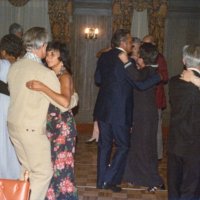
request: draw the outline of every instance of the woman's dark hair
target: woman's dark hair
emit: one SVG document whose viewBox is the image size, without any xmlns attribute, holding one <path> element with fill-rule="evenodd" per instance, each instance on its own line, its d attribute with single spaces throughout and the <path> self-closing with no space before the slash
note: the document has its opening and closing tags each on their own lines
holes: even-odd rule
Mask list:
<svg viewBox="0 0 200 200">
<path fill-rule="evenodd" d="M 7 54 L 16 58 L 16 59 L 21 56 L 21 55 L 23 51 L 23 43 L 21 39 L 15 35 L 13 34 L 8 34 L 4 36 L 3 36 L 0 42 L 0 51 L 6 51 Z"/>
<path fill-rule="evenodd" d="M 71 67 L 71 62 L 69 52 L 69 50 L 66 44 L 58 41 L 52 41 L 54 42 L 50 42 L 48 43 L 46 51 L 48 51 L 55 50 L 60 52 L 60 57 L 58 59 L 63 62 L 63 65 L 65 69 L 66 69 L 68 73 L 72 74 Z"/>
<path fill-rule="evenodd" d="M 158 51 L 155 45 L 154 45 L 150 43 L 144 43 L 140 46 L 140 50 L 139 52 L 140 56 L 144 61 L 145 65 L 152 65 L 157 64 L 156 61 L 157 61 Z"/>
</svg>

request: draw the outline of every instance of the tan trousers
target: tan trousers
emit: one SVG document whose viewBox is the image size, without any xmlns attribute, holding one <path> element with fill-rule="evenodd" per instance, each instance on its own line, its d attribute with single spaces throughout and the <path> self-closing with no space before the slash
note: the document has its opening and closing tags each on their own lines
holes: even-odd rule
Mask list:
<svg viewBox="0 0 200 200">
<path fill-rule="evenodd" d="M 8 125 L 9 133 L 15 149 L 16 153 L 21 164 L 21 177 L 23 177 L 24 171 L 28 170 L 30 174 L 30 181 L 31 191 L 30 200 L 44 200 L 53 173 L 51 161 L 50 144 L 44 130 L 36 131 L 38 130 L 31 130 L 23 128 L 17 128 L 9 123 Z"/>
</svg>

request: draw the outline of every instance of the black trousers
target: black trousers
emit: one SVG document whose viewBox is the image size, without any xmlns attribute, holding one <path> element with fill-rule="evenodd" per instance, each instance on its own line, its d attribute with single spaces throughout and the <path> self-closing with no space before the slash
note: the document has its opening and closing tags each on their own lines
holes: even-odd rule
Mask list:
<svg viewBox="0 0 200 200">
<path fill-rule="evenodd" d="M 199 156 L 189 156 L 191 157 L 183 156 L 178 156 L 172 153 L 169 153 L 168 156 L 168 199 L 171 200 L 200 200 L 200 151 L 197 155 Z"/>
</svg>

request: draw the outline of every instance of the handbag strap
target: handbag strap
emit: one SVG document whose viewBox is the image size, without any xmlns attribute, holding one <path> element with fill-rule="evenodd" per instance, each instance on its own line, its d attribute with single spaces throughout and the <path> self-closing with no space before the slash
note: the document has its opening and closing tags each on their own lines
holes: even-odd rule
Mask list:
<svg viewBox="0 0 200 200">
<path fill-rule="evenodd" d="M 29 172 L 26 170 L 24 174 L 24 180 L 27 181 L 28 181 L 29 177 Z"/>
</svg>

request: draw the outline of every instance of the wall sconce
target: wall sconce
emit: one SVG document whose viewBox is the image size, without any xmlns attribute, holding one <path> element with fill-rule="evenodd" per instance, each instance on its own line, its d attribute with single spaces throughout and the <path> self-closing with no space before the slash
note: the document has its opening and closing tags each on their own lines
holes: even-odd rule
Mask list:
<svg viewBox="0 0 200 200">
<path fill-rule="evenodd" d="M 85 38 L 88 39 L 97 39 L 98 34 L 99 32 L 98 28 L 86 28 L 85 31 Z"/>
</svg>

